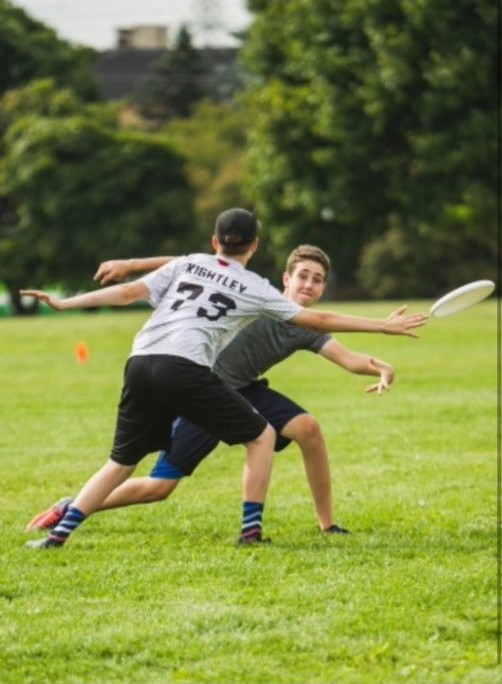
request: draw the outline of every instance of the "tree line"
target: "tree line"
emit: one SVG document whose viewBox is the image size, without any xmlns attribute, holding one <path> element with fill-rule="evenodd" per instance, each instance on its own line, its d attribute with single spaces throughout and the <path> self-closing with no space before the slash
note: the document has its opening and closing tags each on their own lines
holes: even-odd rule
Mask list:
<svg viewBox="0 0 502 684">
<path fill-rule="evenodd" d="M 193 48 L 189 31 L 182 26 L 175 46 L 163 54 L 144 89 L 125 102 L 101 103 L 92 71 L 97 52 L 71 44 L 6 0 L 0 2 L 0 283 L 9 291 L 16 312 L 26 311 L 17 294 L 20 286 L 45 287 L 56 284 L 71 291 L 86 287 L 98 262 L 106 258 L 207 249 L 214 218 L 221 209 L 235 204 L 256 210 L 263 224 L 263 247 L 252 265 L 276 282 L 287 253 L 298 243 L 312 242 L 326 249 L 334 261 L 337 297 L 428 297 L 468 280 L 496 276 L 497 138 L 497 8 L 488 0 L 438 0 L 426 2 L 387 0 L 247 1 L 255 19 L 243 38 L 233 83 L 225 97 L 207 90 L 202 51 Z"/>
</svg>

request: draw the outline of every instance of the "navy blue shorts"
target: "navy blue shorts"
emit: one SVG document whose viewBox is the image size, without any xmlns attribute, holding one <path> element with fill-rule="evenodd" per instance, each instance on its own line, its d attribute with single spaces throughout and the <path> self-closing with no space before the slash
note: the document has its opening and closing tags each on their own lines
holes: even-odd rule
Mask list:
<svg viewBox="0 0 502 684">
<path fill-rule="evenodd" d="M 126 364 L 124 383 L 118 413 L 111 459 L 123 465 L 135 465 L 146 455 L 160 449 L 171 450 L 171 427 L 178 416 L 183 415 L 203 430 L 210 431 L 214 438 L 230 444 L 246 443 L 259 437 L 267 425 L 266 421 L 241 394 L 227 385 L 210 369 L 180 357 L 165 355 L 131 356 Z"/>
<path fill-rule="evenodd" d="M 202 460 L 212 452 L 219 442 L 218 438 L 213 436 L 184 418 L 179 418 L 174 425 L 170 451 L 162 451 L 155 465 L 150 474 L 151 478 L 168 479 L 179 479 L 192 473 Z M 280 435 L 281 431 L 287 423 L 297 416 L 306 413 L 305 409 L 283 395 L 269 388 L 267 380 L 260 380 L 240 389 L 239 393 L 270 423 L 277 433 L 275 452 L 281 451 L 292 441 Z"/>
</svg>

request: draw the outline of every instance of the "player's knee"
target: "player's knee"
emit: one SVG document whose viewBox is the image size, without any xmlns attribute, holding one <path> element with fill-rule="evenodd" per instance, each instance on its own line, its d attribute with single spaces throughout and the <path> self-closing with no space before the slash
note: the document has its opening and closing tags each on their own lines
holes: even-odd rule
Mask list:
<svg viewBox="0 0 502 684">
<path fill-rule="evenodd" d="M 268 423 L 267 425 L 261 434 L 254 440 L 247 444 L 254 443 L 269 446 L 271 449 L 275 445 L 276 435 L 274 428 Z"/>
<path fill-rule="evenodd" d="M 295 435 L 294 440 L 300 442 L 308 440 L 309 441 L 321 438 L 321 428 L 319 423 L 316 418 L 315 418 L 309 414 L 303 414 L 295 419 L 294 431 Z"/>
</svg>

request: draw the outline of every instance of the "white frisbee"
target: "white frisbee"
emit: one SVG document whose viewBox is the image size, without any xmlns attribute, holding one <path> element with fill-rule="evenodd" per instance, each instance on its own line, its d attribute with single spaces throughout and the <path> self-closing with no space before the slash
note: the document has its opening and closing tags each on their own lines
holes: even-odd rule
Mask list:
<svg viewBox="0 0 502 684">
<path fill-rule="evenodd" d="M 495 288 L 495 283 L 490 280 L 481 280 L 479 281 L 471 282 L 448 293 L 436 301 L 432 306 L 430 310 L 430 315 L 437 318 L 445 317 L 468 308 L 480 302 L 489 296 Z"/>
</svg>

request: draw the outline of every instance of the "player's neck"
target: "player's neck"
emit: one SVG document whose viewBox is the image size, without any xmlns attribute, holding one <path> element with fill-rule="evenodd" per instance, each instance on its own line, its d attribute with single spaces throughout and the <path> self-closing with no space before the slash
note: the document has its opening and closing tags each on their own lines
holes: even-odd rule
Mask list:
<svg viewBox="0 0 502 684">
<path fill-rule="evenodd" d="M 215 255 L 224 260 L 227 259 L 241 263 L 245 267 L 246 267 L 252 255 L 248 253 L 241 255 L 235 255 L 229 256 L 223 253 L 223 251 L 218 250 Z"/>
</svg>

